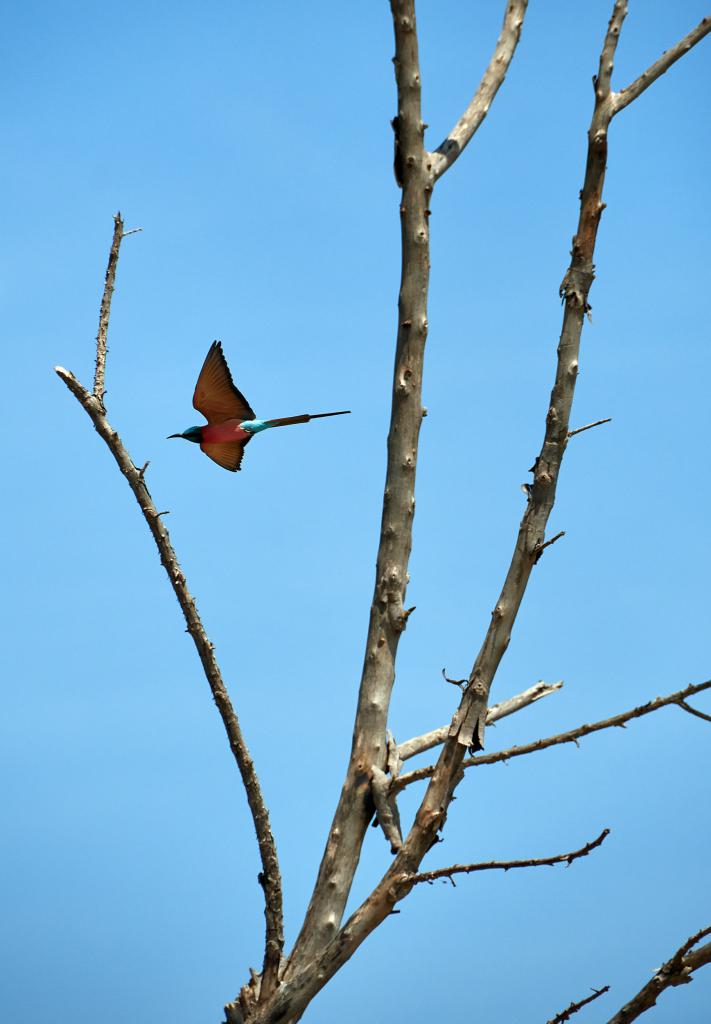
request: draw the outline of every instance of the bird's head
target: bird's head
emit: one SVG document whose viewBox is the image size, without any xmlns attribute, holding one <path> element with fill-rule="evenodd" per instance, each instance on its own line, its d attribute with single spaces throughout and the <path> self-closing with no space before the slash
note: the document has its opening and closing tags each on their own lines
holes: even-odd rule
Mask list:
<svg viewBox="0 0 711 1024">
<path fill-rule="evenodd" d="M 171 435 L 170 434 L 168 439 L 173 438 L 182 438 L 196 443 L 200 443 L 202 439 L 202 426 L 194 426 L 189 428 L 182 433 Z"/>
</svg>

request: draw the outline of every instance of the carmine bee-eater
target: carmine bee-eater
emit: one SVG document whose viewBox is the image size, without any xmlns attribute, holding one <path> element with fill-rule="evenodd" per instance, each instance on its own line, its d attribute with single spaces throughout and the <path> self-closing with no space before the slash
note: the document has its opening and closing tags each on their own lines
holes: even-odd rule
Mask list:
<svg viewBox="0 0 711 1024">
<path fill-rule="evenodd" d="M 245 447 L 255 434 L 265 429 L 293 424 L 305 423 L 312 419 L 347 414 L 351 410 L 264 420 L 256 419 L 255 414 L 247 401 L 234 384 L 219 341 L 214 341 L 210 348 L 198 378 L 193 397 L 193 407 L 207 419 L 207 425 L 190 427 L 182 433 L 168 436 L 181 438 L 200 444 L 201 450 L 220 466 L 232 472 L 240 470 Z"/>
</svg>

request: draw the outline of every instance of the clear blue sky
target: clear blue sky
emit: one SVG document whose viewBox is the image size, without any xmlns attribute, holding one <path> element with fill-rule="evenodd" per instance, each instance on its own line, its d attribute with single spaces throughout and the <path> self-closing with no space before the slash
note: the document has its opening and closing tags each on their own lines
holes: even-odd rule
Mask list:
<svg viewBox="0 0 711 1024">
<path fill-rule="evenodd" d="M 0 1018 L 66 1024 L 212 1024 L 260 957 L 263 924 L 257 855 L 243 793 L 189 638 L 133 498 L 85 415 L 50 369 L 61 362 L 88 384 L 113 211 L 144 232 L 124 241 L 111 326 L 107 400 L 110 417 L 138 464 L 150 458 L 149 487 L 162 510 L 216 649 L 263 781 L 283 861 L 288 939 L 298 930 L 345 767 L 371 594 L 383 476 L 399 269 L 398 193 L 392 176 L 393 44 L 388 4 L 54 3 L 28 1 L 7 9 L 3 33 L 2 290 L 5 347 L 3 668 Z M 614 423 L 576 438 L 567 455 L 550 531 L 568 531 L 538 567 L 493 693 L 499 700 L 541 679 L 565 679 L 564 691 L 489 731 L 491 750 L 612 714 L 711 675 L 708 639 L 710 114 L 711 44 L 707 39 L 613 124 L 591 327 L 586 325 L 573 425 L 612 415 Z M 433 204 L 431 307 L 410 600 L 417 608 L 401 645 L 392 727 L 400 740 L 448 720 L 457 697 L 439 673 L 467 674 L 499 590 L 525 500 L 519 488 L 540 445 L 562 312 L 557 295 L 575 225 L 594 70 L 611 3 L 533 2 L 512 71 L 475 143 L 437 187 Z M 468 777 L 428 868 L 459 860 L 538 856 L 575 848 L 609 826 L 608 844 L 571 868 L 473 878 L 417 891 L 311 1006 L 311 1023 L 442 1019 L 539 1024 L 594 985 L 614 987 L 581 1021 L 604 1021 L 690 933 L 709 923 L 709 726 L 673 708 L 639 723 Z M 197 421 L 190 402 L 196 374 L 213 337 L 222 339 L 236 380 L 262 417 L 351 407 L 353 416 L 257 437 L 237 477 L 219 470 L 193 447 L 164 437 Z M 497 37 L 502 2 L 419 4 L 425 118 L 434 148 L 466 106 Z M 614 79 L 622 87 L 708 12 L 704 0 L 632 3 Z M 708 1022 L 711 969 L 663 998 L 649 1022 Z M 353 898 L 360 899 L 390 860 L 383 837 L 371 831 Z"/>
</svg>

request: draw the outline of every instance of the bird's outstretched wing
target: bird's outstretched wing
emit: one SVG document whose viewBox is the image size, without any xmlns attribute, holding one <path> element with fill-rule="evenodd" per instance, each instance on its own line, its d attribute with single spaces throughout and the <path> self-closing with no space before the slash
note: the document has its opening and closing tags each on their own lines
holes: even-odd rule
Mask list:
<svg viewBox="0 0 711 1024">
<path fill-rule="evenodd" d="M 243 457 L 245 445 L 251 440 L 251 436 L 243 440 L 219 443 L 201 443 L 200 447 L 203 452 L 221 467 L 233 472 L 239 471 Z"/>
<path fill-rule="evenodd" d="M 234 384 L 219 341 L 215 341 L 211 346 L 199 375 L 193 398 L 193 406 L 204 415 L 209 424 L 223 422 L 230 419 L 247 420 L 254 420 L 256 415 L 245 398 Z"/>
</svg>

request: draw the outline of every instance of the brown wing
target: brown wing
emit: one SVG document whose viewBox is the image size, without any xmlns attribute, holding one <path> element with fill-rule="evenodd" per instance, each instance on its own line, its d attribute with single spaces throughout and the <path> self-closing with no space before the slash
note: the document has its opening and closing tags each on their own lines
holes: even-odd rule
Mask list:
<svg viewBox="0 0 711 1024">
<path fill-rule="evenodd" d="M 244 453 L 244 448 L 251 438 L 250 436 L 244 440 L 231 442 L 215 443 L 201 443 L 200 447 L 203 452 L 221 467 L 233 472 L 239 471 Z"/>
<path fill-rule="evenodd" d="M 193 398 L 193 406 L 205 416 L 209 424 L 223 422 L 228 419 L 251 420 L 255 418 L 255 414 L 247 401 L 234 384 L 219 341 L 215 341 L 210 348 L 198 378 Z"/>
</svg>

